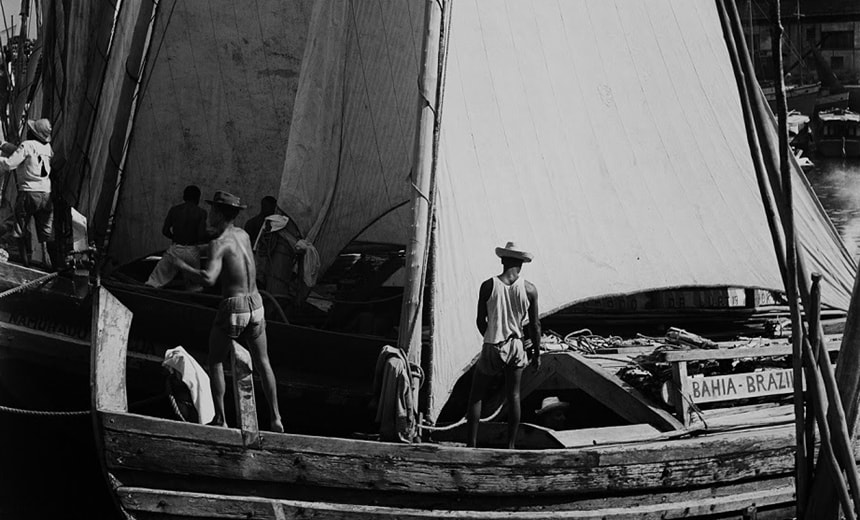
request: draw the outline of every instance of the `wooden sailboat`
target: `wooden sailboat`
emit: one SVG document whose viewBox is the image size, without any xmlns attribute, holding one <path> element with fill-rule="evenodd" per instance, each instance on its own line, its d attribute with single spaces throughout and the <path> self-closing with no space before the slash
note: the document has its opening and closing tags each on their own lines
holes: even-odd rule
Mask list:
<svg viewBox="0 0 860 520">
<path fill-rule="evenodd" d="M 94 319 L 93 378 L 94 422 L 105 466 L 122 508 L 134 516 L 168 518 L 287 518 L 307 515 L 319 518 L 656 518 L 732 516 L 751 509 L 778 515 L 793 506 L 793 426 L 784 424 L 691 435 L 658 435 L 651 440 L 574 449 L 528 450 L 469 449 L 436 445 L 407 445 L 338 438 L 261 432 L 254 429 L 256 420 L 231 430 L 129 414 L 125 389 L 125 350 L 132 313 L 105 289 L 101 287 Z M 253 402 L 252 398 L 241 393 L 239 399 Z"/>
<path fill-rule="evenodd" d="M 50 117 L 54 122 L 54 150 L 64 162 L 54 179 L 54 192 L 90 219 L 89 243 L 97 243 L 101 260 L 122 263 L 163 246 L 159 228 L 164 214 L 186 184 L 196 183 L 208 190 L 242 183 L 242 198 L 253 202 L 277 189 L 287 134 L 294 92 L 307 34 L 307 2 L 262 2 L 227 17 L 233 4 L 190 6 L 177 2 L 142 2 L 130 0 L 118 3 L 114 11 L 106 12 L 100 2 L 78 2 L 73 5 L 45 4 L 38 18 L 45 22 L 38 48 L 44 51 L 44 103 L 33 103 L 29 117 Z M 91 299 L 87 294 L 87 271 L 52 273 L 11 263 L 0 263 L 0 291 L 18 291 L 0 299 L 0 372 L 7 374 L 40 370 L 74 376 L 83 389 L 86 381 L 90 343 Z M 331 405 L 340 412 L 360 416 L 369 401 L 373 367 L 383 338 L 324 331 L 288 324 L 280 317 L 270 320 L 269 329 L 286 399 L 304 408 Z M 142 377 L 132 399 L 145 398 L 164 389 L 159 367 L 165 350 L 182 343 L 199 361 L 206 357 L 205 330 L 213 319 L 218 299 L 211 295 L 157 289 L 118 281 L 102 265 L 95 269 L 136 314 L 129 351 L 135 368 L 151 375 L 148 383 Z M 32 409 L 36 377 L 31 387 L 15 387 L 16 400 L 3 404 Z M 235 154 L 241 141 L 260 143 L 237 167 Z M 87 401 L 61 402 L 56 407 L 42 404 L 42 408 L 84 408 Z M 208 46 L 213 37 L 231 39 L 230 48 Z M 171 67 L 178 66 L 196 73 L 173 75 Z M 332 356 L 345 362 L 335 368 L 326 362 Z M 57 218 L 58 240 L 63 233 L 63 223 Z M 253 83 L 244 81 L 250 74 L 257 78 Z M 214 87 L 200 92 L 201 83 Z M 226 60 L 234 66 L 221 69 Z"/>
<path fill-rule="evenodd" d="M 348 82 L 336 74 L 373 60 L 352 46 L 354 61 L 337 60 L 343 21 L 351 18 L 356 35 L 392 20 L 374 18 L 364 4 L 318 2 L 311 28 L 320 69 L 306 62 L 310 114 L 330 105 L 343 119 L 333 126 L 324 116 L 298 118 L 289 143 L 281 198 L 304 210 L 324 260 L 385 215 L 396 215 L 405 193 L 410 201 L 407 293 L 401 320 L 401 344 L 413 360 L 423 359 L 431 381 L 423 411 L 434 420 L 475 353 L 471 292 L 493 266 L 481 253 L 510 233 L 541 233 L 538 259 L 526 274 L 538 283 L 545 313 L 596 295 L 621 293 L 626 286 L 655 289 L 729 279 L 751 287 L 778 288 L 781 281 L 769 238 L 780 216 L 762 211 L 755 182 L 768 209 L 768 153 L 773 150 L 773 120 L 764 116 L 762 93 L 749 94 L 730 11 L 724 3 L 675 1 L 617 6 L 602 1 L 552 5 L 511 0 L 499 5 L 465 1 L 425 3 L 421 100 L 415 124 L 415 166 L 407 183 L 397 168 L 358 168 L 379 157 L 355 144 L 366 137 L 381 155 L 375 118 L 354 117 L 349 106 L 320 99 Z M 757 421 L 692 430 L 668 421 L 663 433 L 576 447 L 536 450 L 471 449 L 437 444 L 408 445 L 259 431 L 247 367 L 234 364 L 237 427 L 228 430 L 130 414 L 126 394 L 126 345 L 133 313 L 102 287 L 93 314 L 92 370 L 94 425 L 105 469 L 123 510 L 142 517 L 187 518 L 650 518 L 789 517 L 794 507 L 794 427 L 790 422 Z M 845 309 L 854 270 L 806 184 L 796 188 L 799 256 L 832 274 L 821 298 Z M 569 379 L 571 352 L 545 354 L 546 381 Z M 653 135 L 634 131 L 660 106 L 669 110 Z M 429 355 L 420 355 L 424 299 L 430 299 Z M 334 185 L 309 188 L 302 174 L 334 177 Z M 739 229 L 756 238 L 739 247 L 725 239 Z M 590 128 L 562 124 L 573 114 L 584 114 Z M 574 164 L 566 145 L 591 152 Z M 627 146 L 617 147 L 602 138 L 625 135 Z M 562 204 L 544 194 L 573 196 L 575 204 Z M 403 136 L 397 125 L 379 124 L 380 130 Z M 684 205 L 686 193 L 697 193 L 699 202 Z M 612 439 L 608 430 L 594 432 L 595 440 Z M 339 203 L 358 194 L 360 207 Z M 343 169 L 312 168 L 335 161 Z M 603 52 L 617 68 L 603 68 Z M 511 19 L 523 23 L 523 30 L 511 30 Z M 657 245 L 638 241 L 644 233 Z M 620 226 L 610 218 L 620 211 Z M 235 359 L 246 357 L 237 345 Z"/>
</svg>

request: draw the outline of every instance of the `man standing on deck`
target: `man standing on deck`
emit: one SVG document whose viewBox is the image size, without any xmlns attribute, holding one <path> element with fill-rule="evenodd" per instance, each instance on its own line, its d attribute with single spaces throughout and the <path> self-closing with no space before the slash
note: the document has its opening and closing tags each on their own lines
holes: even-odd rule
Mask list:
<svg viewBox="0 0 860 520">
<path fill-rule="evenodd" d="M 532 261 L 533 255 L 518 248 L 514 242 L 508 242 L 505 247 L 496 247 L 495 252 L 501 259 L 503 270 L 501 274 L 482 283 L 479 293 L 476 324 L 483 337 L 483 346 L 474 371 L 467 413 L 469 438 L 467 443 L 471 447 L 476 447 L 478 426 L 482 408 L 482 401 L 493 378 L 504 374 L 506 396 L 509 407 L 508 426 L 508 448 L 513 450 L 521 415 L 520 396 L 520 385 L 522 372 L 527 363 L 523 340 L 526 327 L 532 342 L 532 366 L 540 368 L 540 344 L 541 332 L 538 307 L 538 294 L 535 286 L 519 276 L 523 263 Z"/>
<path fill-rule="evenodd" d="M 284 432 L 277 400 L 276 383 L 267 352 L 267 340 L 262 299 L 256 287 L 256 267 L 248 233 L 234 225 L 234 221 L 240 210 L 245 208 L 238 197 L 224 191 L 216 191 L 212 200 L 206 200 L 211 206 L 209 217 L 210 228 L 214 228 L 216 236 L 209 244 L 209 261 L 206 269 L 196 269 L 177 257 L 171 257 L 178 268 L 210 287 L 220 280 L 223 297 L 210 333 L 209 342 L 209 364 L 211 383 L 215 407 L 215 417 L 210 425 L 225 426 L 224 403 L 225 385 L 223 363 L 231 351 L 233 341 L 238 341 L 247 347 L 254 357 L 254 366 L 259 367 L 264 393 L 269 402 L 272 432 Z"/>
<path fill-rule="evenodd" d="M 42 247 L 43 257 L 47 263 L 49 256 L 47 243 L 52 241 L 53 207 L 51 201 L 51 159 L 54 153 L 50 144 L 52 128 L 49 119 L 40 119 L 36 121 L 27 120 L 27 137 L 9 157 L 0 157 L 0 172 L 15 170 L 18 193 L 14 209 L 15 233 L 19 238 L 19 247 L 23 265 L 29 266 L 32 251 L 29 227 L 30 220 L 34 218 L 37 237 Z"/>
<path fill-rule="evenodd" d="M 200 267 L 200 245 L 207 242 L 206 226 L 207 214 L 205 210 L 199 207 L 201 192 L 197 186 L 189 185 L 184 190 L 182 204 L 171 207 L 165 219 L 162 230 L 163 235 L 172 241 L 172 244 L 158 263 L 145 284 L 157 288 L 163 287 L 172 281 L 178 271 L 175 263 L 171 261 L 171 257 L 181 258 L 195 269 Z M 186 287 L 191 285 L 186 275 Z"/>
</svg>

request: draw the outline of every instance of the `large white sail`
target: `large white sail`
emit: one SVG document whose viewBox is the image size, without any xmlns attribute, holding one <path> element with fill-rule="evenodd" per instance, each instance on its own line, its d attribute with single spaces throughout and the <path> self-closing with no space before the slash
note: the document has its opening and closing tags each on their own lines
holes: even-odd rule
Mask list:
<svg viewBox="0 0 860 520">
<path fill-rule="evenodd" d="M 443 85 L 435 199 L 438 223 L 433 310 L 433 391 L 430 415 L 437 415 L 455 383 L 480 350 L 480 337 L 473 322 L 479 283 L 501 270 L 493 249 L 511 239 L 533 251 L 536 258 L 522 273 L 539 287 L 542 315 L 594 297 L 684 286 L 741 286 L 782 290 L 782 282 L 748 144 L 736 79 L 713 1 L 665 0 L 642 2 L 591 0 L 552 2 L 535 0 L 445 2 L 450 26 Z M 352 237 L 399 203 L 392 193 L 407 197 L 412 186 L 403 166 L 387 171 L 381 166 L 406 156 L 413 132 L 417 105 L 401 109 L 403 96 L 382 105 L 376 100 L 405 81 L 414 101 L 419 77 L 412 60 L 391 60 L 413 44 L 405 31 L 397 41 L 391 27 L 416 25 L 421 2 L 384 3 L 386 16 L 360 17 L 368 6 L 358 2 L 319 2 L 310 36 L 340 34 L 339 42 L 324 41 L 306 54 L 302 82 L 315 89 L 299 97 L 296 114 L 313 114 L 293 126 L 280 200 L 291 207 L 305 230 L 313 229 L 325 266 Z M 846 310 L 853 279 L 853 262 L 796 168 L 795 207 L 800 248 L 809 269 L 828 273 L 823 288 L 823 303 Z M 386 76 L 367 64 L 375 57 L 391 63 L 390 81 L 352 103 L 344 85 L 373 71 L 375 79 Z M 365 41 L 379 49 L 373 56 L 353 50 Z M 324 134 L 326 146 L 310 146 Z"/>
</svg>

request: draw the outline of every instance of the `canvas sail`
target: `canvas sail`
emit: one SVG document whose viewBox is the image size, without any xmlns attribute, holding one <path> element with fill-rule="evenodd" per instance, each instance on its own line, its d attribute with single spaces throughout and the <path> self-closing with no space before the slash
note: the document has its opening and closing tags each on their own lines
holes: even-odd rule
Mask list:
<svg viewBox="0 0 860 520">
<path fill-rule="evenodd" d="M 364 232 L 366 240 L 404 244 L 409 225 L 403 218 L 409 198 L 416 109 L 418 99 L 417 82 L 420 66 L 424 9 L 421 0 L 382 2 L 320 1 L 315 4 L 309 39 L 280 188 L 279 203 L 316 247 L 324 270 L 348 243 Z M 400 219 L 382 218 L 387 215 L 398 215 Z"/>
<path fill-rule="evenodd" d="M 166 247 L 167 241 L 160 232 L 168 208 L 180 202 L 184 186 L 197 184 L 207 199 L 217 189 L 227 189 L 249 203 L 248 218 L 258 209 L 261 197 L 278 193 L 299 71 L 310 15 L 310 0 L 262 0 L 248 5 L 225 1 L 193 2 L 162 0 L 159 6 L 124 168 L 113 187 L 108 183 L 102 190 L 118 190 L 109 254 L 121 263 Z"/>
<path fill-rule="evenodd" d="M 597 0 L 561 2 L 460 0 L 444 4 L 449 25 L 436 170 L 435 214 L 438 221 L 435 258 L 432 415 L 437 415 L 456 381 L 478 354 L 481 340 L 473 322 L 479 283 L 501 270 L 493 248 L 513 239 L 536 255 L 522 273 L 539 288 L 541 315 L 593 297 L 685 286 L 739 286 L 782 290 L 783 286 L 756 180 L 734 75 L 715 4 L 709 1 L 661 0 L 646 3 Z M 316 241 L 325 266 L 360 229 L 370 234 L 399 201 L 390 194 L 408 195 L 412 182 L 399 170 L 354 161 L 355 150 L 382 155 L 390 127 L 411 118 L 414 129 L 417 105 L 401 110 L 400 104 L 363 102 L 370 114 L 360 118 L 350 111 L 348 80 L 368 71 L 368 56 L 352 52 L 345 42 L 306 54 L 302 81 L 313 78 L 318 88 L 338 92 L 340 103 L 299 97 L 279 201 L 291 208 L 305 229 L 317 229 Z M 802 176 L 795 167 L 795 212 L 801 253 L 810 269 L 826 273 L 822 299 L 826 305 L 847 310 L 853 280 L 854 264 Z M 415 26 L 421 2 L 402 2 L 382 16 L 365 18 L 353 41 L 360 43 L 373 36 L 384 42 L 382 56 L 394 56 L 412 44 L 408 32 L 395 41 L 390 26 Z M 310 32 L 333 32 L 354 10 L 359 21 L 363 4 L 322 2 Z M 404 83 L 417 93 L 418 70 L 410 68 Z M 326 146 L 310 146 L 320 134 L 327 137 Z M 397 93 L 398 75 L 392 74 L 391 89 Z M 406 154 L 407 144 L 387 152 Z M 314 117 L 298 119 L 307 109 Z"/>
</svg>

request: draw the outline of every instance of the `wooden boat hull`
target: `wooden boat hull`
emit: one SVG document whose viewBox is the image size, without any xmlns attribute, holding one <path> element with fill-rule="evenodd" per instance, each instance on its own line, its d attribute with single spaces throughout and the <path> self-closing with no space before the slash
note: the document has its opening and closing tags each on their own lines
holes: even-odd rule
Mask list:
<svg viewBox="0 0 860 520">
<path fill-rule="evenodd" d="M 472 449 L 431 445 L 405 445 L 346 439 L 283 434 L 263 433 L 260 448 L 247 447 L 242 432 L 120 413 L 99 412 L 96 429 L 103 444 L 106 469 L 116 478 L 118 496 L 127 510 L 172 518 L 228 518 L 280 518 L 279 509 L 288 519 L 301 510 L 313 512 L 313 518 L 439 518 L 498 518 L 515 513 L 514 518 L 680 518 L 719 515 L 738 516 L 753 506 L 761 514 L 787 511 L 793 504 L 793 430 L 790 425 L 710 434 L 702 436 L 577 449 L 525 450 Z"/>
<path fill-rule="evenodd" d="M 103 466 L 123 508 L 145 517 L 184 518 L 312 517 L 495 518 L 512 515 L 516 518 L 609 518 L 736 517 L 753 509 L 785 517 L 793 502 L 794 430 L 791 424 L 688 435 L 672 432 L 652 440 L 568 449 L 528 450 L 477 449 L 429 444 L 398 444 L 320 436 L 259 432 L 255 418 L 253 393 L 238 380 L 233 388 L 242 404 L 240 429 L 218 428 L 128 413 L 126 352 L 133 313 L 106 290 L 100 288 L 93 319 L 92 375 L 94 426 Z"/>
<path fill-rule="evenodd" d="M 0 374 L 14 396 L 13 402 L 1 403 L 34 409 L 87 409 L 92 305 L 91 298 L 77 298 L 71 278 L 58 277 L 38 288 L 0 299 Z M 277 375 L 285 416 L 296 418 L 292 425 L 300 430 L 316 428 L 332 414 L 341 416 L 356 428 L 371 429 L 373 416 L 368 407 L 376 358 L 385 340 L 375 337 L 338 333 L 268 321 L 269 355 Z M 165 377 L 160 365 L 166 349 L 182 344 L 200 363 L 205 363 L 208 349 L 208 332 L 216 313 L 217 297 L 114 284 L 110 290 L 135 313 L 128 344 L 129 389 L 131 402 L 145 400 L 164 391 Z M 0 291 L 43 277 L 46 273 L 13 264 L 0 264 Z M 45 378 L 69 381 L 70 389 L 61 396 L 47 393 L 42 382 Z M 332 430 L 331 434 L 349 433 Z"/>
</svg>

